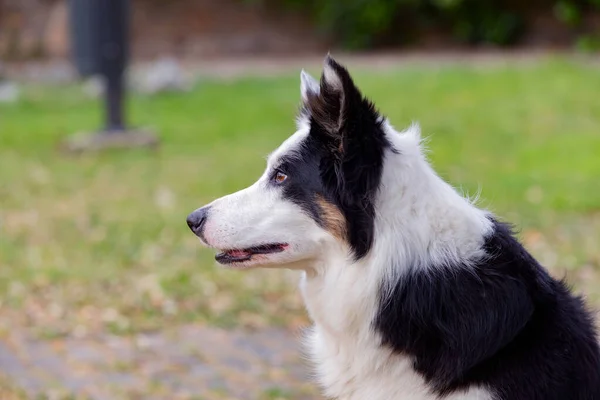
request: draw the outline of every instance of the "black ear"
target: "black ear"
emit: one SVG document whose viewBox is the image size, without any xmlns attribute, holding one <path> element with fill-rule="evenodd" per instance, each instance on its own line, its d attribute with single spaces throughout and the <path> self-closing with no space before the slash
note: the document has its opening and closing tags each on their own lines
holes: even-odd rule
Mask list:
<svg viewBox="0 0 600 400">
<path fill-rule="evenodd" d="M 322 144 L 326 154 L 321 161 L 321 175 L 331 197 L 342 211 L 347 221 L 349 241 L 357 258 L 364 256 L 372 245 L 374 234 L 373 226 L 374 212 L 374 203 L 382 172 L 385 149 L 391 147 L 384 132 L 383 119 L 375 109 L 372 103 L 365 99 L 354 83 L 348 70 L 327 55 L 319 85 L 308 76 L 304 76 L 302 85 L 303 103 L 303 114 L 310 119 L 310 135 Z"/>
<path fill-rule="evenodd" d="M 317 124 L 332 136 L 341 135 L 345 119 L 347 119 L 353 105 L 357 105 L 362 101 L 362 96 L 356 87 L 348 71 L 341 65 L 328 55 L 325 60 L 318 90 L 303 91 L 303 95 L 304 105 L 312 119 L 312 122 Z"/>
<path fill-rule="evenodd" d="M 381 119 L 371 102 L 365 99 L 354 83 L 347 69 L 341 65 L 328 55 L 325 59 L 319 86 L 306 74 L 302 74 L 302 92 L 304 112 L 310 117 L 311 125 L 316 125 L 317 129 L 312 131 L 325 134 L 330 142 L 332 150 L 336 149 L 340 157 L 345 153 L 352 150 L 353 142 L 364 144 L 374 130 L 379 130 Z"/>
</svg>

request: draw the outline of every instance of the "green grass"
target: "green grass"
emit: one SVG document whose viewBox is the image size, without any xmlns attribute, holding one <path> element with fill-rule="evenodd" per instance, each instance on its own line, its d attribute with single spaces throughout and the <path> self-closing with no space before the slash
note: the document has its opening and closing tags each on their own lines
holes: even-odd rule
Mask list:
<svg viewBox="0 0 600 400">
<path fill-rule="evenodd" d="M 207 201 L 251 184 L 264 169 L 264 157 L 292 132 L 299 97 L 296 73 L 287 77 L 269 79 L 243 79 L 233 82 L 204 82 L 192 93 L 163 95 L 152 98 L 131 97 L 129 104 L 130 118 L 138 125 L 157 127 L 164 143 L 159 151 L 135 150 L 74 157 L 58 153 L 55 145 L 68 134 L 97 127 L 101 116 L 97 102 L 85 98 L 77 88 L 29 87 L 24 100 L 15 106 L 0 105 L 0 261 L 1 319 L 30 326 L 46 337 L 78 329 L 83 333 L 100 329 L 124 333 L 192 320 L 222 325 L 298 324 L 305 320 L 293 273 L 278 271 L 229 272 L 216 267 L 211 251 L 202 250 L 184 222 L 187 214 Z M 431 161 L 442 176 L 471 195 L 481 191 L 481 204 L 516 224 L 530 250 L 558 275 L 567 274 L 569 280 L 595 300 L 600 293 L 600 86 L 600 74 L 596 68 L 558 59 L 527 66 L 412 68 L 374 74 L 356 71 L 356 82 L 399 129 L 418 120 L 429 143 Z"/>
</svg>

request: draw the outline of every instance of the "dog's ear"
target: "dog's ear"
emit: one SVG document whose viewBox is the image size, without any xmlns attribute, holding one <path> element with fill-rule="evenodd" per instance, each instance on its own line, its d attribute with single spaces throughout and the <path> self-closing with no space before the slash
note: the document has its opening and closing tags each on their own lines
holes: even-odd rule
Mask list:
<svg viewBox="0 0 600 400">
<path fill-rule="evenodd" d="M 323 70 L 318 88 L 314 86 L 315 82 L 305 73 L 301 84 L 307 89 L 302 92 L 304 105 L 313 122 L 321 127 L 331 136 L 341 136 L 341 130 L 344 120 L 348 113 L 348 107 L 356 98 L 360 99 L 361 96 L 354 84 L 347 70 L 328 55 L 325 59 L 324 63 Z"/>
<path fill-rule="evenodd" d="M 374 198 L 380 183 L 385 149 L 392 148 L 386 137 L 383 125 L 383 119 L 378 113 L 371 102 L 364 98 L 354 83 L 348 71 L 328 55 L 324 63 L 323 73 L 317 90 L 314 81 L 305 76 L 301 85 L 303 98 L 302 115 L 310 121 L 310 135 L 323 144 L 327 152 L 321 161 L 320 169 L 322 179 L 335 201 L 339 205 L 348 223 L 349 240 L 357 258 L 364 256 L 371 246 L 373 240 Z"/>
<path fill-rule="evenodd" d="M 352 147 L 353 142 L 364 143 L 369 140 L 367 136 L 378 127 L 380 119 L 378 114 L 371 103 L 364 98 L 354 83 L 347 69 L 341 65 L 329 55 L 325 58 L 323 70 L 319 84 L 309 75 L 303 71 L 301 75 L 301 87 L 303 106 L 303 113 L 309 117 L 312 125 L 316 125 L 317 129 L 311 130 L 328 141 L 331 146 L 338 154 L 339 158 Z"/>
<path fill-rule="evenodd" d="M 304 70 L 302 70 L 300 75 L 301 85 L 300 84 L 301 91 L 301 95 L 303 104 L 307 103 L 310 97 L 318 96 L 320 91 L 320 87 L 318 82 L 309 74 Z"/>
</svg>

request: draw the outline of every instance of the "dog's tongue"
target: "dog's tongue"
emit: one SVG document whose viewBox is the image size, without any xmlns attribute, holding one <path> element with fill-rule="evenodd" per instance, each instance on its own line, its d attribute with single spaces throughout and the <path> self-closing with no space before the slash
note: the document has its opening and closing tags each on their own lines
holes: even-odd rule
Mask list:
<svg viewBox="0 0 600 400">
<path fill-rule="evenodd" d="M 227 252 L 228 255 L 233 258 L 244 258 L 250 255 L 251 253 L 247 251 L 243 250 L 231 250 Z"/>
</svg>

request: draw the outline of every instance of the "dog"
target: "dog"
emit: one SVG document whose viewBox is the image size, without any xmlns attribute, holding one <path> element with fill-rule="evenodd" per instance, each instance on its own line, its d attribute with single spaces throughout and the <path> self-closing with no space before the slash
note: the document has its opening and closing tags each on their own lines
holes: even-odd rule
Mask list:
<svg viewBox="0 0 600 400">
<path fill-rule="evenodd" d="M 303 271 L 300 287 L 308 313 L 314 323 L 306 338 L 307 351 L 315 367 L 316 376 L 326 398 L 345 400 L 600 400 L 600 353 L 592 317 L 581 298 L 574 296 L 564 282 L 555 279 L 521 246 L 508 225 L 462 196 L 435 173 L 425 157 L 419 128 L 416 124 L 399 133 L 359 90 L 346 68 L 327 55 L 320 81 L 301 71 L 301 103 L 296 132 L 268 157 L 266 170 L 257 182 L 245 189 L 216 200 L 188 215 L 187 224 L 205 245 L 217 250 L 216 261 L 229 269 L 286 268 Z"/>
</svg>

